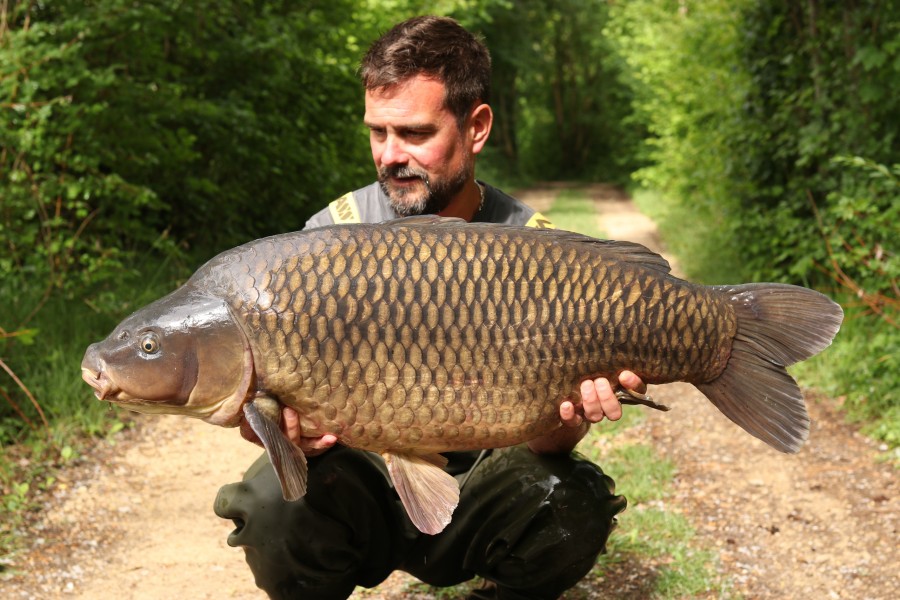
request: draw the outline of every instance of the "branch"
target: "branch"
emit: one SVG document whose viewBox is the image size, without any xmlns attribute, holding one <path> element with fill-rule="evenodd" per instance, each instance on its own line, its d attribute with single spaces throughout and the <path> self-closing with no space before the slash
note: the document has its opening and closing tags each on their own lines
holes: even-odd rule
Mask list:
<svg viewBox="0 0 900 600">
<path fill-rule="evenodd" d="M 0 368 L 6 371 L 13 380 L 26 395 L 39 414 L 47 432 L 48 440 L 50 439 L 50 425 L 42 409 L 32 394 L 24 384 L 6 364 L 1 358 L 0 361 Z"/>
<path fill-rule="evenodd" d="M 878 315 L 886 322 L 896 328 L 900 329 L 900 323 L 885 312 L 881 307 L 888 306 L 900 311 L 900 300 L 894 299 L 880 293 L 868 293 L 850 276 L 842 269 L 834 254 L 832 246 L 826 234 L 820 213 L 811 192 L 808 188 L 806 191 L 813 210 L 822 239 L 825 245 L 831 267 L 830 270 L 816 261 L 813 262 L 820 270 L 827 274 L 840 285 L 849 290 L 867 306 L 874 313 Z M 892 282 L 892 287 L 896 287 L 896 282 Z"/>
</svg>

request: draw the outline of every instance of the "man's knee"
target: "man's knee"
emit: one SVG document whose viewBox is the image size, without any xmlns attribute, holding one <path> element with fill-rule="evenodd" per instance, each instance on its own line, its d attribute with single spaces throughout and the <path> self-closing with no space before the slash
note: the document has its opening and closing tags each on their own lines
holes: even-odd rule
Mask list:
<svg viewBox="0 0 900 600">
<path fill-rule="evenodd" d="M 447 531 L 426 544 L 421 556 L 412 557 L 407 561 L 408 570 L 427 581 L 443 586 L 476 574 L 498 584 L 500 597 L 545 598 L 554 597 L 575 584 L 592 568 L 597 556 L 603 549 L 614 524 L 614 518 L 625 506 L 624 498 L 615 495 L 614 482 L 595 465 L 573 456 L 537 456 L 523 446 L 496 451 L 474 471 L 462 491 L 460 504 Z"/>
<path fill-rule="evenodd" d="M 497 583 L 502 591 L 520 591 L 523 597 L 552 597 L 571 587 L 589 571 L 602 551 L 615 522 L 615 516 L 625 508 L 625 498 L 615 495 L 614 482 L 592 463 L 573 456 L 536 456 L 524 447 L 506 450 L 494 467 L 509 469 L 510 476 L 486 472 L 486 476 L 508 481 L 514 476 L 518 476 L 518 488 L 510 480 L 507 492 L 513 500 L 495 515 L 498 528 L 489 534 L 492 539 L 479 549 L 480 556 L 468 555 L 468 560 L 481 563 L 479 574 Z"/>
</svg>

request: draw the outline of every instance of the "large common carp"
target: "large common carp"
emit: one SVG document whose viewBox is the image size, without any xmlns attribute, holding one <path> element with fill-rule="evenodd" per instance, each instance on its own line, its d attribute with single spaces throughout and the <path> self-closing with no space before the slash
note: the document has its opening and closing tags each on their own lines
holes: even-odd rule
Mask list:
<svg viewBox="0 0 900 600">
<path fill-rule="evenodd" d="M 381 453 L 408 512 L 420 530 L 434 534 L 447 524 L 459 498 L 456 481 L 442 470 L 439 452 L 513 445 L 545 434 L 561 426 L 557 407 L 565 398 L 577 402 L 580 381 L 631 369 L 647 383 L 691 382 L 737 425 L 780 451 L 796 452 L 808 435 L 809 421 L 801 393 L 785 367 L 827 348 L 844 317 L 840 307 L 819 292 L 779 283 L 707 287 L 670 276 L 667 261 L 638 244 L 598 240 L 573 233 L 415 216 L 380 224 L 339 225 L 265 238 L 222 253 L 201 267 L 181 288 L 127 317 L 105 340 L 89 347 L 82 362 L 83 376 L 99 397 L 142 412 L 184 414 L 224 426 L 237 426 L 245 418 L 266 447 L 282 483 L 285 499 L 295 499 L 305 494 L 306 466 L 302 452 L 281 434 L 278 424 L 281 404 L 297 409 L 305 436 L 335 434 L 342 444 Z"/>
</svg>

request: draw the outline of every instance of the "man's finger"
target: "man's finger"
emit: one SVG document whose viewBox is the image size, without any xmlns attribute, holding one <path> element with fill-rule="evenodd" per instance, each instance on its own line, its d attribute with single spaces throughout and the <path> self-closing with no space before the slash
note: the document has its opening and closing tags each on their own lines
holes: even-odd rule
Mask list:
<svg viewBox="0 0 900 600">
<path fill-rule="evenodd" d="M 599 379 L 595 381 L 600 406 L 603 413 L 609 420 L 614 421 L 620 419 L 622 415 L 622 408 L 620 403 L 608 380 L 604 379 Z"/>
<path fill-rule="evenodd" d="M 634 373 L 626 370 L 621 372 L 619 376 L 619 382 L 623 387 L 642 394 L 646 393 L 647 387 L 645 383 Z"/>
<path fill-rule="evenodd" d="M 580 391 L 583 403 L 594 403 L 597 399 L 597 395 L 594 382 L 591 380 L 583 380 L 580 385 Z"/>
<path fill-rule="evenodd" d="M 282 414 L 282 425 L 283 431 L 288 439 L 295 444 L 299 445 L 302 434 L 298 412 L 292 408 L 284 406 Z"/>
<path fill-rule="evenodd" d="M 607 415 L 607 408 L 612 406 L 609 401 L 609 397 L 615 400 L 615 395 L 608 380 L 602 377 L 594 380 L 588 380 L 582 383 L 582 393 L 585 419 L 595 423 L 600 421 Z M 615 404 L 618 405 L 617 399 Z"/>
<path fill-rule="evenodd" d="M 337 441 L 337 437 L 331 434 L 327 434 L 319 437 L 305 437 L 300 439 L 298 445 L 306 456 L 315 456 L 321 454 L 335 445 Z"/>
<path fill-rule="evenodd" d="M 582 416 L 578 412 L 576 407 L 572 402 L 568 400 L 561 403 L 559 410 L 560 414 L 560 418 L 563 423 L 568 426 L 579 426 L 583 420 Z"/>
</svg>

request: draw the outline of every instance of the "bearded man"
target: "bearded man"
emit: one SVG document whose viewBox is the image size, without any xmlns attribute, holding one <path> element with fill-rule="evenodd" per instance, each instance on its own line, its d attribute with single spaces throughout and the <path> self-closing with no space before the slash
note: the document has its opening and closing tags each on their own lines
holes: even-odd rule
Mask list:
<svg viewBox="0 0 900 600">
<path fill-rule="evenodd" d="M 295 411 L 285 408 L 281 426 L 309 459 L 309 492 L 298 502 L 284 502 L 277 479 L 265 454 L 248 470 L 242 482 L 222 487 L 214 505 L 218 515 L 238 524 L 228 544 L 243 547 L 257 583 L 271 598 L 346 599 L 357 586 L 375 587 L 395 570 L 403 570 L 432 585 L 448 587 L 480 575 L 487 583 L 469 598 L 553 599 L 576 584 L 593 567 L 626 500 L 614 494 L 614 482 L 595 465 L 572 452 L 594 422 L 622 417 L 621 407 L 608 380 L 602 378 L 583 382 L 575 395 L 581 402 L 564 401 L 560 406 L 561 429 L 520 446 L 473 453 L 449 452 L 446 470 L 461 482 L 460 502 L 447 529 L 436 535 L 422 534 L 411 524 L 379 456 L 337 445 L 335 436 L 304 437 Z M 490 107 L 490 56 L 484 44 L 452 19 L 425 15 L 400 23 L 372 44 L 359 71 L 365 91 L 365 117 L 378 181 L 336 200 L 309 220 L 306 228 L 357 222 L 379 222 L 404 216 L 434 214 L 473 221 L 552 228 L 548 219 L 500 190 L 474 178 L 476 158 L 488 140 L 494 116 Z M 634 373 L 623 372 L 616 385 L 640 392 L 646 387 Z"/>
</svg>

